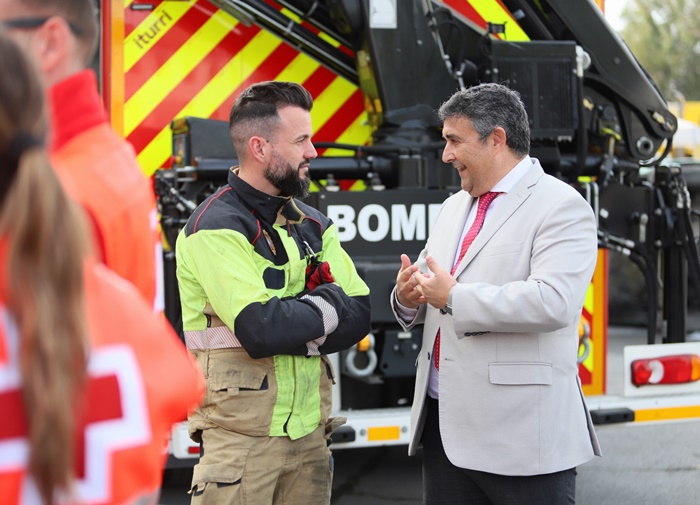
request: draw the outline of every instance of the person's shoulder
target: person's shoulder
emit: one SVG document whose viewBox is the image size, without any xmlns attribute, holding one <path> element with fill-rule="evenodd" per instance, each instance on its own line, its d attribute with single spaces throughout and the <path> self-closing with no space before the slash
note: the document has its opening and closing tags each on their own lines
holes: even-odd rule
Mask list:
<svg viewBox="0 0 700 505">
<path fill-rule="evenodd" d="M 100 124 L 93 128 L 94 135 L 92 144 L 96 146 L 102 146 L 102 155 L 92 163 L 93 171 L 101 180 L 106 187 L 112 188 L 120 194 L 126 195 L 135 191 L 153 193 L 149 179 L 147 175 L 139 164 L 137 156 L 132 145 L 124 139 L 118 136 L 108 124 Z"/>
<path fill-rule="evenodd" d="M 112 300 L 114 309 L 124 306 L 133 307 L 135 311 L 145 313 L 151 313 L 150 309 L 134 285 L 117 274 L 105 265 L 92 259 L 85 260 L 83 271 L 86 289 L 86 295 L 90 298 L 98 300 Z"/>
<path fill-rule="evenodd" d="M 118 136 L 108 122 L 100 122 L 74 134 L 66 143 L 54 149 L 51 155 L 53 160 L 61 160 L 82 165 L 89 161 L 91 166 L 99 166 L 109 161 L 113 156 L 126 154 L 131 158 L 135 159 L 135 152 L 130 143 Z M 95 153 L 99 152 L 100 156 L 94 157 Z"/>
<path fill-rule="evenodd" d="M 189 217 L 185 230 L 187 236 L 203 231 L 230 230 L 242 233 L 247 235 L 251 233 L 257 235 L 258 231 L 257 219 L 253 213 L 247 210 L 229 184 L 222 186 L 204 200 Z"/>
<path fill-rule="evenodd" d="M 88 205 L 92 202 L 104 208 L 107 201 L 113 209 L 130 208 L 140 202 L 146 202 L 150 205 L 155 205 L 155 199 L 151 183 L 139 164 L 133 147 L 125 140 L 117 136 L 108 123 L 101 123 L 79 134 L 68 144 L 52 153 L 51 160 L 55 169 L 65 186 L 70 187 L 75 198 Z"/>
<path fill-rule="evenodd" d="M 173 339 L 162 313 L 154 313 L 152 305 L 148 302 L 133 284 L 118 275 L 103 264 L 91 259 L 86 259 L 83 268 L 87 316 L 91 339 L 95 344 L 126 343 L 130 345 L 145 337 L 157 341 L 166 342 Z"/>
<path fill-rule="evenodd" d="M 586 219 L 595 220 L 594 212 L 592 206 L 578 189 L 565 181 L 549 174 L 545 173 L 539 180 L 533 190 L 533 196 L 538 197 L 534 200 L 536 208 L 548 215 L 558 214 L 568 216 L 586 217 Z"/>
<path fill-rule="evenodd" d="M 579 198 L 583 199 L 581 192 L 569 183 L 550 174 L 545 173 L 538 182 L 538 184 L 547 191 L 550 192 L 552 197 L 556 198 L 557 194 L 563 198 Z"/>
</svg>

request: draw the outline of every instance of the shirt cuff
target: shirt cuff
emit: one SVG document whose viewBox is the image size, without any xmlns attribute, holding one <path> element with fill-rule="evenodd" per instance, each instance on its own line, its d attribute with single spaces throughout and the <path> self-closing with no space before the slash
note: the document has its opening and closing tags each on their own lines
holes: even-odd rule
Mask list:
<svg viewBox="0 0 700 505">
<path fill-rule="evenodd" d="M 404 322 L 408 323 L 412 322 L 415 318 L 418 312 L 418 308 L 409 308 L 402 305 L 399 301 L 396 292 L 394 292 L 394 305 L 398 314 Z"/>
</svg>

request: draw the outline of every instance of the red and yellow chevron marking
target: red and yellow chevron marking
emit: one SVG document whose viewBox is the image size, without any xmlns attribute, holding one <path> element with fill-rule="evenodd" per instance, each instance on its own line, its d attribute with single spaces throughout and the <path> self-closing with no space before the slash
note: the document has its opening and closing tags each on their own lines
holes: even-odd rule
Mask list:
<svg viewBox="0 0 700 505">
<path fill-rule="evenodd" d="M 454 12 L 461 16 L 464 21 L 478 31 L 485 31 L 487 27 L 487 23 L 502 24 L 506 25 L 505 34 L 497 36 L 503 40 L 512 41 L 527 41 L 530 39 L 500 0 L 441 0 L 445 5 L 450 7 Z"/>
<path fill-rule="evenodd" d="M 105 92 L 113 126 L 133 144 L 144 172 L 150 175 L 167 161 L 172 153 L 170 122 L 177 117 L 190 116 L 227 120 L 231 104 L 237 95 L 250 84 L 265 80 L 289 80 L 305 85 L 315 99 L 312 114 L 315 141 L 366 144 L 372 132 L 368 126 L 361 93 L 358 88 L 294 49 L 275 36 L 254 26 L 247 26 L 206 0 L 154 1 L 148 3 L 153 7 L 143 11 L 142 4 L 131 0 L 105 0 L 105 10 L 109 5 L 105 34 L 111 42 Z M 347 154 L 328 149 L 323 155 Z M 281 10 L 289 17 L 300 22 L 292 12 Z M 327 41 L 339 45 L 324 34 L 318 34 Z"/>
<path fill-rule="evenodd" d="M 607 344 L 608 270 L 607 260 L 609 251 L 599 248 L 597 263 L 592 281 L 588 288 L 582 314 L 582 322 L 590 327 L 589 347 L 589 353 L 585 360 L 579 364 L 579 374 L 584 394 L 589 395 L 605 394 Z"/>
</svg>

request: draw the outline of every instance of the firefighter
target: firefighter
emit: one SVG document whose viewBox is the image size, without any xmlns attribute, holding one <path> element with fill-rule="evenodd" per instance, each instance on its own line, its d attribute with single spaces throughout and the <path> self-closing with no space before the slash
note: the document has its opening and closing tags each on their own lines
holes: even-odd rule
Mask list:
<svg viewBox="0 0 700 505">
<path fill-rule="evenodd" d="M 42 88 L 31 64 L 0 28 L 0 263 L 0 388 L 0 501 L 3 505 L 69 503 L 108 505 L 157 502 L 167 438 L 173 423 L 183 419 L 187 409 L 197 406 L 203 391 L 201 372 L 171 329 L 138 294 L 134 287 L 85 255 L 88 238 L 79 207 L 67 197 L 49 163 L 46 147 L 47 127 Z"/>
<path fill-rule="evenodd" d="M 356 271 L 352 261 L 340 245 L 337 229 L 325 215 L 296 199 L 308 196 L 310 162 L 317 154 L 311 142 L 311 95 L 301 85 L 284 82 L 265 82 L 251 86 L 236 99 L 230 114 L 231 135 L 240 165 L 228 173 L 228 182 L 200 205 L 192 215 L 176 242 L 177 269 L 186 343 L 204 369 L 209 388 L 201 407 L 188 418 L 191 438 L 201 443 L 202 455 L 193 472 L 192 504 L 245 503 L 249 505 L 266 505 L 282 503 L 329 504 L 331 490 L 332 460 L 326 439 L 340 420 L 329 419 L 333 373 L 327 354 L 348 348 L 368 334 L 370 327 L 369 290 Z"/>
<path fill-rule="evenodd" d="M 98 38 L 98 24 L 93 0 L 0 0 L 0 23 L 6 27 L 15 40 L 33 56 L 48 89 L 51 121 L 51 162 L 68 194 L 83 207 L 93 233 L 93 245 L 97 258 L 121 276 L 133 283 L 158 312 L 164 307 L 157 273 L 161 250 L 154 192 L 150 183 L 138 166 L 133 147 L 112 131 L 101 102 L 94 72 L 88 68 L 96 49 Z"/>
</svg>

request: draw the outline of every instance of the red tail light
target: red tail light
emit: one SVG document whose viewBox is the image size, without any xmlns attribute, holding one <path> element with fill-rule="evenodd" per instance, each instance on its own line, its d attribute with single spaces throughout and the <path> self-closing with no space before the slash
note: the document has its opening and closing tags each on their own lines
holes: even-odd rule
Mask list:
<svg viewBox="0 0 700 505">
<path fill-rule="evenodd" d="M 692 354 L 683 354 L 656 358 L 634 360 L 631 364 L 632 378 L 632 383 L 638 387 L 645 385 L 666 384 L 678 384 L 698 381 L 700 378 L 700 356 Z"/>
</svg>

